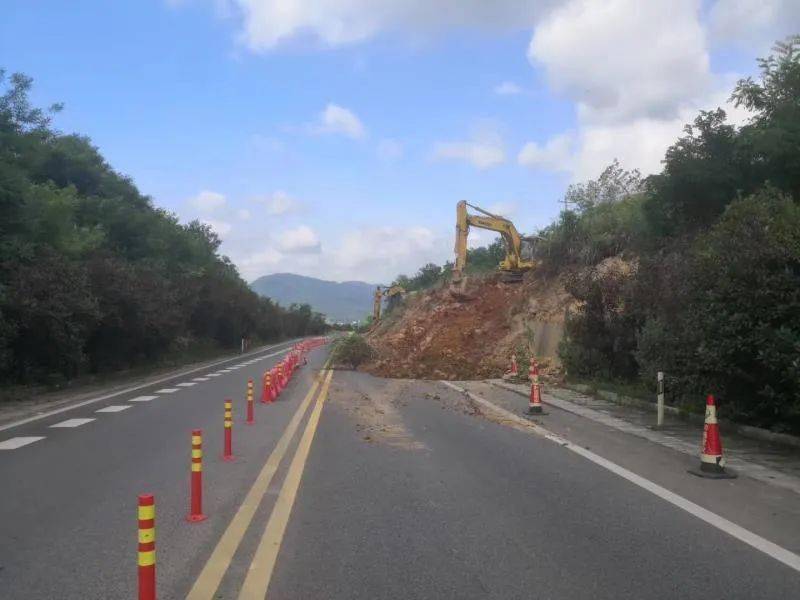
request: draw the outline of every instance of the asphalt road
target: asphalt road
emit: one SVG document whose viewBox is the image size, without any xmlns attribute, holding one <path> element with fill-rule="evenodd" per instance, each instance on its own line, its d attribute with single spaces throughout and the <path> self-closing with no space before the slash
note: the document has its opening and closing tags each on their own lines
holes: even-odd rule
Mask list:
<svg viewBox="0 0 800 600">
<path fill-rule="evenodd" d="M 252 357 L 237 359 L 199 372 L 0 432 L 0 443 L 13 438 L 45 436 L 41 440 L 14 450 L 0 451 L 0 599 L 128 599 L 136 597 L 136 505 L 138 493 L 155 493 L 158 584 L 161 598 L 183 598 L 197 572 L 266 459 L 297 405 L 327 353 L 323 348 L 312 352 L 309 366 L 301 368 L 276 404 L 256 405 L 256 425 L 244 425 L 246 383 L 280 360 L 291 344 L 283 344 Z M 210 519 L 198 524 L 187 524 L 191 429 L 203 429 L 204 461 L 204 511 Z M 223 429 L 223 402 L 226 397 L 234 400 L 234 453 L 239 459 L 229 464 L 221 460 Z M 259 357 L 265 358 L 204 381 L 191 381 Z M 56 423 L 86 418 L 95 420 L 73 428 L 51 428 Z M 119 412 L 95 412 L 111 406 L 129 407 Z M 156 395 L 153 400 L 134 403 L 131 399 Z M 171 393 L 156 393 L 163 389 L 178 389 Z M 180 383 L 197 383 L 184 388 Z"/>
<path fill-rule="evenodd" d="M 137 493 L 155 492 L 159 598 L 224 598 L 324 599 L 395 598 L 592 598 L 794 598 L 799 594 L 800 572 L 556 443 L 481 415 L 460 394 L 437 383 L 387 381 L 352 372 L 320 372 L 327 350 L 315 350 L 278 403 L 257 407 L 257 424 L 243 425 L 245 381 L 280 358 L 273 356 L 144 403 L 118 398 L 2 432 L 0 442 L 16 436 L 47 436 L 42 440 L 0 454 L 0 515 L 0 598 L 135 598 Z M 186 524 L 190 429 L 204 428 L 207 522 Z M 235 463 L 221 462 L 222 401 L 227 395 L 236 401 Z M 71 418 L 97 418 L 75 428 L 52 429 L 48 426 Z M 133 406 L 118 413 L 94 413 L 105 404 Z"/>
</svg>

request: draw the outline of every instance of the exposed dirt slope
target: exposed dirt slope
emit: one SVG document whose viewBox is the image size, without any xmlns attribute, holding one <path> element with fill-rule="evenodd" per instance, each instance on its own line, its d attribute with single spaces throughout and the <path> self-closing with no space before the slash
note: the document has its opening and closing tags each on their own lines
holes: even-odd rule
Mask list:
<svg viewBox="0 0 800 600">
<path fill-rule="evenodd" d="M 575 301 L 564 289 L 562 277 L 545 280 L 529 274 L 522 283 L 512 284 L 501 283 L 498 276 L 468 280 L 462 293 L 453 295 L 448 288 L 435 289 L 407 297 L 404 307 L 386 317 L 382 323 L 367 335 L 378 357 L 364 369 L 380 376 L 407 378 L 474 379 L 500 376 L 508 367 L 511 354 L 521 347 L 532 347 L 536 356 L 552 363 L 556 360 L 556 350 L 562 334 L 565 311 Z"/>
</svg>

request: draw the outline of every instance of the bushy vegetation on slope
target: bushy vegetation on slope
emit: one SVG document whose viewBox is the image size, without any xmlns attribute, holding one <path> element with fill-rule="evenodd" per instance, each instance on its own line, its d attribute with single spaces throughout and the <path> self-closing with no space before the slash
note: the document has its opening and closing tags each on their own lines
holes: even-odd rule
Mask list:
<svg viewBox="0 0 800 600">
<path fill-rule="evenodd" d="M 569 318 L 561 355 L 571 375 L 654 383 L 656 371 L 665 371 L 674 397 L 699 405 L 703 392 L 719 393 L 727 415 L 761 425 L 800 432 L 800 204 L 800 37 L 777 45 L 774 56 L 760 61 L 761 78 L 740 80 L 731 98 L 754 113 L 748 124 L 738 128 L 728 123 L 723 110 L 702 112 L 666 154 L 663 171 L 612 201 L 586 202 L 561 216 L 544 234 L 547 242 L 540 246 L 541 257 L 550 271 L 577 264 L 596 268 L 583 269 L 570 281 L 570 292 L 584 302 L 583 309 Z M 600 268 L 600 262 L 613 255 L 627 259 L 633 267 L 629 272 Z M 629 174 L 612 166 L 601 187 Z"/>
<path fill-rule="evenodd" d="M 31 106 L 28 97 L 32 80 L 18 73 L 7 78 L 0 70 L 0 312 L 0 381 L 21 383 L 73 378 L 85 372 L 97 373 L 156 361 L 165 355 L 200 344 L 224 348 L 237 348 L 243 335 L 261 341 L 321 332 L 325 321 L 307 306 L 281 307 L 251 291 L 227 258 L 217 253 L 221 241 L 209 227 L 198 222 L 181 225 L 174 215 L 157 208 L 130 180 L 113 170 L 86 136 L 60 134 L 51 127 L 51 116 L 60 106 L 45 111 Z"/>
</svg>

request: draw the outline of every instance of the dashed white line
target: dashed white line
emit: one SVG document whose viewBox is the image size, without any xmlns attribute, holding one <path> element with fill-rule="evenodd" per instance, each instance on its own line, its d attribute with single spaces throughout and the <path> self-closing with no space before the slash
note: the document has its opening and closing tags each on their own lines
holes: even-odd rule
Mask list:
<svg viewBox="0 0 800 600">
<path fill-rule="evenodd" d="M 50 428 L 73 428 L 81 426 L 96 420 L 97 419 L 91 418 L 73 418 L 51 425 Z"/>
<path fill-rule="evenodd" d="M 147 402 L 153 400 L 157 398 L 157 396 L 151 396 L 153 395 L 149 396 L 139 396 L 135 398 L 130 399 L 129 401 L 132 402 Z"/>
<path fill-rule="evenodd" d="M 157 389 L 155 393 L 160 394 L 170 394 L 178 391 L 178 389 L 176 388 L 164 388 L 159 390 L 158 391 Z"/>
<path fill-rule="evenodd" d="M 234 360 L 230 358 L 226 358 L 215 362 L 169 375 L 162 378 L 150 381 L 131 387 L 127 388 L 50 411 L 44 412 L 13 422 L 0 425 L 0 432 L 69 411 L 85 406 L 107 400 L 125 394 L 136 391 L 180 377 L 195 373 Z M 262 352 L 294 343 L 298 338 L 261 348 L 253 352 Z M 264 356 L 264 358 L 288 352 L 290 348 L 285 348 Z"/>
<path fill-rule="evenodd" d="M 208 377 L 217 377 L 222 375 L 222 373 L 211 373 L 206 376 Z"/>
<path fill-rule="evenodd" d="M 8 439 L 0 442 L 0 450 L 13 450 L 46 438 L 42 436 L 23 436 Z"/>
<path fill-rule="evenodd" d="M 203 382 L 208 381 L 208 377 L 200 377 L 196 378 L 193 378 L 192 382 L 193 381 L 198 382 Z"/>
<path fill-rule="evenodd" d="M 179 387 L 190 387 L 196 385 L 198 385 L 194 382 L 184 382 L 176 384 Z"/>
<path fill-rule="evenodd" d="M 129 405 L 111 405 L 95 411 L 97 413 L 114 413 L 123 411 L 132 407 Z"/>
</svg>

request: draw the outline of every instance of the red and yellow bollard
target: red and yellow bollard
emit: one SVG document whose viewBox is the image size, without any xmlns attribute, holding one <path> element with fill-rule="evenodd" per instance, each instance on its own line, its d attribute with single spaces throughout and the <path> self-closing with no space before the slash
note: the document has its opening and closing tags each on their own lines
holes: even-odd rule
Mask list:
<svg viewBox="0 0 800 600">
<path fill-rule="evenodd" d="M 192 430 L 191 471 L 190 494 L 190 512 L 187 517 L 187 521 L 192 522 L 204 521 L 207 517 L 202 513 L 202 430 Z"/>
<path fill-rule="evenodd" d="M 155 511 L 154 496 L 150 494 L 140 494 L 138 498 L 138 600 L 156 600 L 155 550 Z"/>
<path fill-rule="evenodd" d="M 226 399 L 224 403 L 224 445 L 223 460 L 229 462 L 235 460 L 232 451 L 232 402 L 230 399 Z"/>
<path fill-rule="evenodd" d="M 253 383 L 252 378 L 247 381 L 247 394 L 246 398 L 247 406 L 247 413 L 246 424 L 251 425 L 255 424 L 254 411 Z"/>
</svg>

